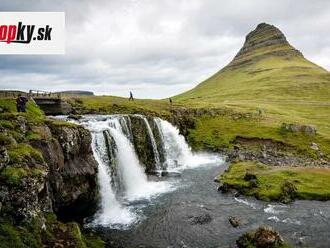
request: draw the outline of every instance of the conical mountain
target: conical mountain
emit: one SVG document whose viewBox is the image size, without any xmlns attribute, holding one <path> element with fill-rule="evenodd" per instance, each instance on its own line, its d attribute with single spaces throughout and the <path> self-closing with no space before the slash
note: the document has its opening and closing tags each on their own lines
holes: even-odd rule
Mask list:
<svg viewBox="0 0 330 248">
<path fill-rule="evenodd" d="M 247 35 L 244 45 L 230 63 L 214 75 L 191 90 L 175 97 L 178 100 L 194 100 L 215 103 L 222 102 L 228 100 L 301 100 L 320 101 L 329 100 L 330 92 L 330 76 L 329 72 L 304 58 L 302 53 L 289 44 L 284 34 L 277 27 L 264 23 L 260 23 L 256 28 Z"/>
</svg>

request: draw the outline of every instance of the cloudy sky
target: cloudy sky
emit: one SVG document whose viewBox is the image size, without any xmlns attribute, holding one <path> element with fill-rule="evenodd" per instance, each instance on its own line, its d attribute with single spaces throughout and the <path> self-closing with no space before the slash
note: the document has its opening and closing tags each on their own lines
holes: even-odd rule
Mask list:
<svg viewBox="0 0 330 248">
<path fill-rule="evenodd" d="M 279 0 L 275 1 L 255 0 L 112 0 L 70 0 L 0 0 L 0 11 L 66 11 L 66 55 L 59 55 L 9 56 L 0 55 L 0 89 L 40 89 L 53 91 L 75 89 L 90 90 L 98 94 L 106 94 L 127 96 L 129 89 L 133 91 L 136 97 L 147 98 L 162 98 L 177 94 L 193 87 L 217 71 L 232 59 L 244 42 L 245 35 L 261 22 L 265 22 L 276 25 L 283 31 L 291 44 L 304 53 L 305 57 L 330 70 L 330 0 Z"/>
</svg>

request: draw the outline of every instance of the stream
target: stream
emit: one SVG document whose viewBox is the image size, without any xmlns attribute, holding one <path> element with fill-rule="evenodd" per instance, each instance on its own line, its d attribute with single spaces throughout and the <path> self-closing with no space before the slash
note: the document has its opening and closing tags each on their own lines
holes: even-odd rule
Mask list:
<svg viewBox="0 0 330 248">
<path fill-rule="evenodd" d="M 308 201 L 296 201 L 289 205 L 285 205 L 273 203 L 267 203 L 244 197 L 236 198 L 232 195 L 219 193 L 216 189 L 217 185 L 213 181 L 214 177 L 223 172 L 226 165 L 205 165 L 198 168 L 184 170 L 179 178 L 169 178 L 163 179 L 179 186 L 173 191 L 162 195 L 150 201 L 132 202 L 130 206 L 141 208 L 140 213 L 144 218 L 137 224 L 125 230 L 117 229 L 99 228 L 98 230 L 106 240 L 115 242 L 123 247 L 191 247 L 197 248 L 208 247 L 233 247 L 238 237 L 244 233 L 255 229 L 262 225 L 269 225 L 275 228 L 282 236 L 288 242 L 294 247 L 329 247 L 330 241 L 330 207 L 328 202 Z M 228 221 L 229 216 L 237 216 L 244 222 L 241 227 L 233 228 Z M 197 224 L 193 221 L 200 216 L 210 215 L 211 220 L 204 224 Z"/>
<path fill-rule="evenodd" d="M 156 175 L 146 175 L 134 147 L 131 119 L 128 115 L 115 115 L 113 116 L 87 116 L 78 121 L 92 132 L 93 142 L 92 146 L 95 158 L 99 165 L 98 179 L 100 187 L 101 201 L 99 210 L 93 218 L 86 220 L 85 227 L 93 229 L 105 239 L 108 247 L 197 247 L 235 247 L 235 242 L 239 236 L 248 231 L 254 230 L 263 225 L 269 225 L 275 228 L 289 244 L 295 247 L 329 247 L 330 241 L 330 206 L 328 202 L 310 201 L 297 201 L 288 205 L 258 201 L 252 198 L 235 197 L 231 194 L 223 194 L 217 191 L 217 184 L 213 182 L 214 178 L 225 171 L 228 165 L 224 161 L 223 157 L 213 154 L 205 154 L 193 153 L 177 129 L 169 123 L 158 118 L 151 121 L 142 116 L 135 115 L 134 118 L 143 118 L 141 123 L 145 123 L 155 157 L 157 171 Z M 236 228 L 232 227 L 228 220 L 231 215 L 241 220 L 242 225 Z M 161 138 L 161 142 L 155 142 L 155 128 Z M 164 154 L 164 162 L 159 158 Z"/>
</svg>

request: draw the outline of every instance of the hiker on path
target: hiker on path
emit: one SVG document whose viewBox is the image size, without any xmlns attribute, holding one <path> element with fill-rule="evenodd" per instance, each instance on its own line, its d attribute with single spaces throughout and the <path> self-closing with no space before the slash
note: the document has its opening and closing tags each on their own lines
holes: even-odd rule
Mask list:
<svg viewBox="0 0 330 248">
<path fill-rule="evenodd" d="M 129 101 L 134 101 L 133 94 L 130 90 L 130 94 Z"/>
<path fill-rule="evenodd" d="M 169 101 L 172 106 L 172 100 L 173 99 L 169 98 Z"/>
<path fill-rule="evenodd" d="M 16 100 L 17 113 L 18 112 L 26 112 L 26 103 L 28 100 L 28 99 L 20 94 L 19 94 Z"/>
</svg>

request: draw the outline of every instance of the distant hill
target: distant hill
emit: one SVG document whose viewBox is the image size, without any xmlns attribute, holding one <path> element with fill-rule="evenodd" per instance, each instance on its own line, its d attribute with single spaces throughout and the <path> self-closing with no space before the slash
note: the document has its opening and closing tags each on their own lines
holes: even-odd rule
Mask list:
<svg viewBox="0 0 330 248">
<path fill-rule="evenodd" d="M 64 91 L 58 92 L 65 95 L 70 95 L 70 96 L 74 95 L 89 96 L 94 96 L 94 93 L 90 91 L 84 91 L 76 90 L 73 90 L 69 91 Z"/>
<path fill-rule="evenodd" d="M 330 89 L 330 73 L 326 70 L 304 58 L 302 53 L 290 45 L 283 33 L 277 27 L 265 23 L 261 23 L 251 32 L 246 37 L 245 43 L 234 58 L 229 64 L 214 75 L 191 90 L 190 90 L 173 98 L 177 100 L 190 100 L 213 103 L 222 102 L 226 100 L 290 100 L 329 101 Z"/>
</svg>

